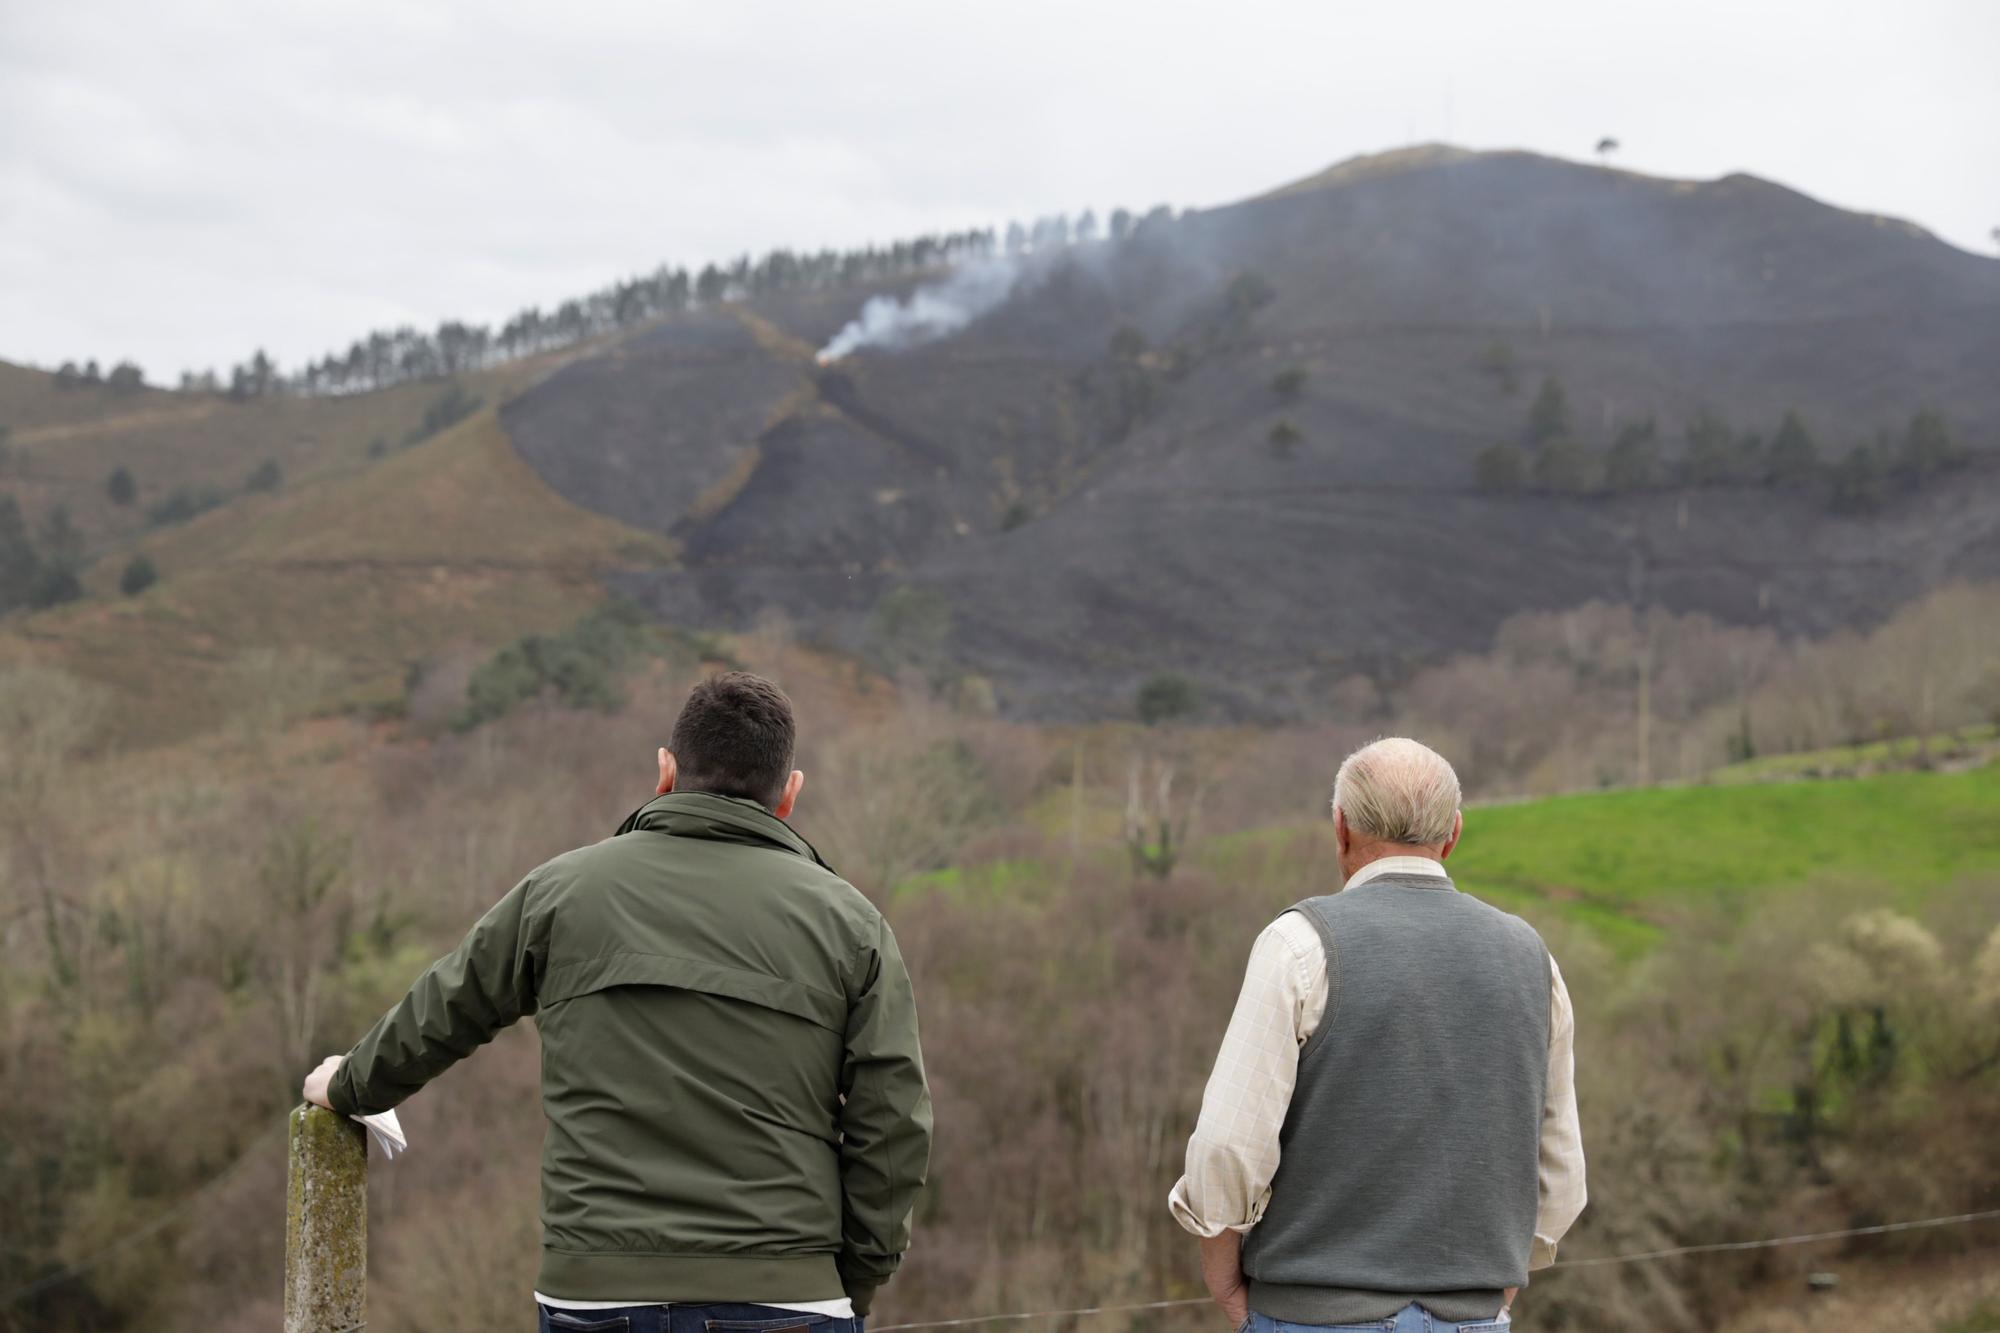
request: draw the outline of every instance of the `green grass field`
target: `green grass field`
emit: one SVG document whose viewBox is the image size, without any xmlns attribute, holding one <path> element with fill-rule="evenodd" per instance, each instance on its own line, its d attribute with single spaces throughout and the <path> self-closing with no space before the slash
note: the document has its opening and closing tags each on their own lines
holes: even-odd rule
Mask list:
<svg viewBox="0 0 2000 1333">
<path fill-rule="evenodd" d="M 1747 908 L 1761 895 L 1807 886 L 1866 886 L 1892 905 L 1915 905 L 1930 892 L 1971 875 L 2000 875 L 2000 763 L 1956 774 L 1909 772 L 1840 780 L 1644 789 L 1567 796 L 1470 809 L 1463 841 L 1449 863 L 1461 887 L 1508 909 L 1550 908 L 1593 930 L 1620 956 L 1642 954 L 1669 921 L 1693 912 Z M 1193 862 L 1222 881 L 1266 885 L 1295 866 L 1323 875 L 1331 861 L 1331 831 L 1286 826 L 1210 839 L 1194 849 Z M 1312 883 L 1300 883 L 1298 897 L 1316 890 Z"/>
</svg>

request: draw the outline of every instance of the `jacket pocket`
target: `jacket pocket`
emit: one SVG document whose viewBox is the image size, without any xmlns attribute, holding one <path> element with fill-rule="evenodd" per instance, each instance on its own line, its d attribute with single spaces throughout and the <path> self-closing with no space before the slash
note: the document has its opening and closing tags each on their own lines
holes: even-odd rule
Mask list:
<svg viewBox="0 0 2000 1333">
<path fill-rule="evenodd" d="M 551 1309 L 548 1313 L 548 1323 L 551 1330 L 565 1330 L 569 1333 L 627 1333 L 630 1328 L 630 1316 L 622 1315 L 593 1319 L 566 1311 Z"/>
</svg>

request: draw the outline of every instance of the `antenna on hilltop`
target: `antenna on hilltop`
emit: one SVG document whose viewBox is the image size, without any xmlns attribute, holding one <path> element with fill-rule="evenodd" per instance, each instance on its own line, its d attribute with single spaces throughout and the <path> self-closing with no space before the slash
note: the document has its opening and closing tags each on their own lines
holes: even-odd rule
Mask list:
<svg viewBox="0 0 2000 1333">
<path fill-rule="evenodd" d="M 1602 165 L 1607 165 L 1611 154 L 1619 150 L 1621 146 L 1618 140 L 1613 137 L 1608 136 L 1600 138 L 1596 145 L 1595 151 Z"/>
</svg>

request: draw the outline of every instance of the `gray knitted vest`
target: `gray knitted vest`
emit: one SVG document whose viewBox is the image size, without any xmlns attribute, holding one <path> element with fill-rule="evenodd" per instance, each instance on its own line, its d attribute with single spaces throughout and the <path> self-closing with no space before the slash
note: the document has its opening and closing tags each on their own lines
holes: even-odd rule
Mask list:
<svg viewBox="0 0 2000 1333">
<path fill-rule="evenodd" d="M 1329 987 L 1325 1016 L 1301 1051 L 1298 1080 L 1281 1135 L 1282 1154 L 1268 1209 L 1247 1238 L 1243 1257 L 1251 1308 L 1280 1321 L 1328 1325 L 1384 1318 L 1413 1301 L 1448 1320 L 1491 1317 L 1505 1287 L 1524 1285 L 1538 1202 L 1539 1143 L 1547 1073 L 1551 976 L 1548 951 L 1531 925 L 1468 896 L 1438 877 L 1388 875 L 1332 896 L 1309 899 L 1294 908 L 1316 927 L 1326 953 Z"/>
</svg>

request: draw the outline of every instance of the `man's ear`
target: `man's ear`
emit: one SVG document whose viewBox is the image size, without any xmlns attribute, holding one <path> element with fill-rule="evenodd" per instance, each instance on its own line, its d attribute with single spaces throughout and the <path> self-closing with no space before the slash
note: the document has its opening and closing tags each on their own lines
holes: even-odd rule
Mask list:
<svg viewBox="0 0 2000 1333">
<path fill-rule="evenodd" d="M 1463 828 L 1463 815 L 1461 810 L 1455 812 L 1453 829 L 1450 836 L 1441 847 L 1439 854 L 1440 861 L 1445 860 L 1451 854 L 1461 837 Z"/>
<path fill-rule="evenodd" d="M 1348 852 L 1351 839 L 1344 813 L 1336 804 L 1333 808 L 1333 818 L 1336 835 L 1336 848 L 1338 854 L 1344 855 Z"/>
<path fill-rule="evenodd" d="M 801 770 L 793 770 L 788 776 L 780 799 L 773 812 L 779 819 L 789 819 L 799 794 L 804 784 L 805 776 Z"/>
<path fill-rule="evenodd" d="M 675 756 L 664 746 L 658 750 L 659 777 L 655 795 L 664 795 L 673 791 L 677 777 L 677 762 Z"/>
</svg>

